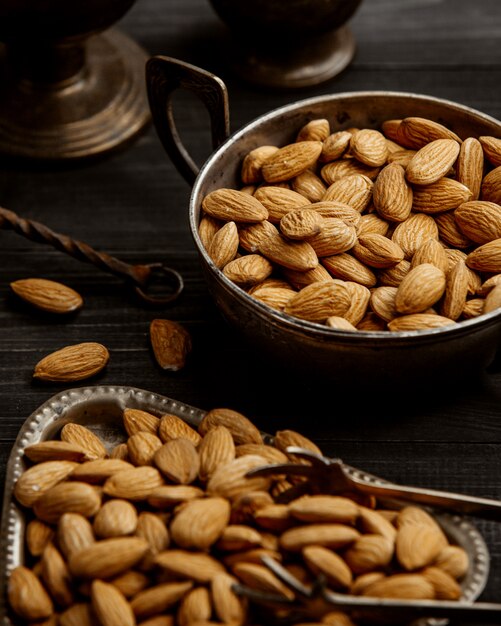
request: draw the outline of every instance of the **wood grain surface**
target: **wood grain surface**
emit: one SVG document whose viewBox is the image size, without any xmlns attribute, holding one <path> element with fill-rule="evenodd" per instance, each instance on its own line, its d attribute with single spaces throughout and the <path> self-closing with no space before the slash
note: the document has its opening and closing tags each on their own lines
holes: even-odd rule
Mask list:
<svg viewBox="0 0 501 626">
<path fill-rule="evenodd" d="M 316 441 L 329 454 L 394 481 L 501 499 L 501 360 L 467 384 L 443 383 L 411 393 L 389 386 L 365 393 L 365 380 L 358 381 L 360 394 L 300 379 L 263 361 L 225 325 L 207 291 L 188 224 L 189 189 L 166 155 L 151 125 L 130 147 L 95 162 L 62 167 L 29 165 L 0 160 L 0 205 L 132 263 L 161 261 L 182 273 L 186 288 L 177 303 L 161 311 L 142 307 L 120 279 L 7 231 L 0 232 L 0 479 L 2 483 L 7 459 L 21 423 L 43 402 L 68 386 L 32 382 L 33 366 L 45 355 L 67 344 L 89 341 L 103 342 L 112 356 L 106 370 L 88 384 L 127 384 L 160 393 L 204 409 L 225 405 L 243 412 L 269 433 L 282 428 L 296 428 Z M 234 76 L 226 63 L 227 31 L 206 0 L 139 0 L 117 25 L 152 54 L 164 54 L 192 62 L 221 76 L 228 86 L 232 131 L 274 107 L 311 96 L 344 91 L 383 89 L 421 93 L 454 100 L 501 119 L 501 6 L 499 0 L 365 0 L 350 23 L 358 45 L 354 61 L 341 75 L 318 87 L 289 92 L 255 88 Z M 9 282 L 33 276 L 63 281 L 81 293 L 86 303 L 81 311 L 64 321 L 37 313 L 10 293 Z M 149 322 L 159 316 L 183 323 L 193 336 L 193 351 L 185 368 L 177 373 L 164 372 L 155 364 L 148 338 Z M 208 118 L 202 106 L 188 94 L 176 94 L 176 118 L 184 141 L 199 165 L 211 153 Z M 486 539 L 491 555 L 491 575 L 482 599 L 501 602 L 501 525 L 475 520 Z"/>
</svg>

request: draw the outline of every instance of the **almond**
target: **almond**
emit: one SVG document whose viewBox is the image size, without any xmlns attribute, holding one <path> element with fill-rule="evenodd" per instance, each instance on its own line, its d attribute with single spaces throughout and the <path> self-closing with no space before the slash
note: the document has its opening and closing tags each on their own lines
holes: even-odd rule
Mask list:
<svg viewBox="0 0 501 626">
<path fill-rule="evenodd" d="M 411 268 L 424 263 L 430 263 L 443 271 L 447 275 L 449 272 L 449 262 L 443 246 L 435 239 L 428 239 L 416 250 L 412 257 Z"/>
<path fill-rule="evenodd" d="M 208 431 L 202 440 L 199 449 L 200 467 L 199 472 L 199 476 L 202 481 L 207 481 L 216 470 L 220 466 L 230 462 L 235 458 L 235 445 L 230 431 L 224 426 L 220 425 L 215 427 Z M 261 447 L 259 444 L 248 444 L 253 445 Z"/>
<path fill-rule="evenodd" d="M 261 243 L 267 238 L 272 235 L 277 235 L 278 231 L 276 227 L 266 219 L 261 222 L 242 227 L 239 228 L 239 243 L 241 247 L 249 253 L 253 253 L 257 252 Z"/>
<path fill-rule="evenodd" d="M 333 161 L 341 157 L 348 147 L 352 136 L 352 134 L 346 131 L 338 131 L 328 136 L 323 142 L 322 151 L 319 157 L 319 161 L 324 162 L 328 162 Z"/>
<path fill-rule="evenodd" d="M 350 592 L 355 595 L 361 595 L 367 587 L 375 582 L 385 579 L 385 575 L 381 572 L 370 572 L 359 576 L 354 580 L 350 588 Z"/>
<path fill-rule="evenodd" d="M 294 178 L 292 182 L 292 190 L 302 195 L 311 202 L 317 202 L 322 200 L 326 190 L 326 186 L 322 180 L 315 173 L 310 170 L 307 170 Z"/>
<path fill-rule="evenodd" d="M 74 470 L 77 466 L 76 463 L 68 461 L 48 461 L 29 468 L 23 472 L 16 482 L 14 489 L 14 495 L 18 502 L 24 506 L 31 507 L 48 490 L 67 478 Z"/>
<path fill-rule="evenodd" d="M 398 313 L 395 307 L 395 300 L 398 289 L 395 287 L 384 286 L 373 289 L 370 299 L 370 307 L 380 318 L 387 322 L 388 322 L 398 316 Z"/>
<path fill-rule="evenodd" d="M 484 314 L 484 306 L 485 300 L 482 298 L 474 298 L 467 301 L 463 310 L 462 314 L 463 318 L 467 319 L 471 319 L 480 315 Z"/>
<path fill-rule="evenodd" d="M 396 535 L 396 530 L 392 523 L 385 518 L 380 512 L 359 505 L 358 509 L 360 526 L 364 532 L 381 535 L 394 542 Z"/>
<path fill-rule="evenodd" d="M 216 544 L 217 550 L 228 551 L 235 551 L 237 552 L 251 549 L 260 546 L 262 541 L 262 534 L 252 527 L 241 524 L 234 524 L 225 527 Z"/>
<path fill-rule="evenodd" d="M 138 519 L 136 508 L 131 503 L 126 500 L 118 499 L 112 499 L 105 502 L 94 518 L 93 527 L 96 536 L 102 538 L 107 538 L 123 536 L 133 534 L 136 530 Z"/>
<path fill-rule="evenodd" d="M 143 510 L 139 515 L 135 535 L 148 541 L 149 549 L 142 563 L 146 560 L 149 565 L 149 561 L 160 552 L 165 550 L 169 547 L 170 541 L 170 536 L 167 527 L 157 514 L 151 513 Z"/>
<path fill-rule="evenodd" d="M 300 130 L 296 138 L 296 141 L 324 141 L 330 135 L 330 125 L 327 119 L 320 118 L 318 119 L 314 119 L 304 125 Z"/>
<path fill-rule="evenodd" d="M 483 313 L 488 313 L 497 309 L 501 306 L 501 286 L 497 285 L 488 293 L 486 297 L 485 302 L 483 309 Z"/>
<path fill-rule="evenodd" d="M 57 532 L 58 545 L 67 560 L 74 554 L 93 544 L 95 540 L 91 524 L 83 515 L 75 513 L 65 513 L 59 518 Z"/>
<path fill-rule="evenodd" d="M 47 589 L 56 603 L 60 606 L 66 607 L 72 604 L 74 600 L 74 595 L 71 586 L 72 581 L 70 575 L 67 565 L 60 553 L 52 543 L 49 543 L 44 550 L 41 561 L 42 577 L 44 583 Z"/>
<path fill-rule="evenodd" d="M 357 325 L 363 318 L 366 313 L 371 294 L 368 288 L 355 282 L 349 281 L 345 281 L 345 287 L 347 288 L 350 295 L 351 302 L 348 309 L 343 316 L 347 321 L 356 327 Z"/>
<path fill-rule="evenodd" d="M 484 169 L 484 156 L 481 141 L 473 137 L 468 137 L 461 145 L 460 151 L 456 166 L 456 177 L 458 181 L 468 188 L 471 192 L 471 200 L 476 200 L 479 198 Z"/>
<path fill-rule="evenodd" d="M 379 283 L 383 286 L 387 286 L 398 287 L 404 277 L 411 269 L 411 263 L 407 260 L 404 259 L 392 267 L 378 272 L 378 277 Z M 427 258 L 420 262 L 431 262 L 431 260 Z M 417 250 L 412 257 L 413 258 L 417 254 Z M 439 246 L 438 242 L 436 242 Z"/>
<path fill-rule="evenodd" d="M 131 602 L 131 606 L 136 617 L 140 619 L 165 612 L 170 608 L 176 605 L 193 586 L 192 582 L 184 581 L 186 582 L 175 582 L 156 585 L 138 593 Z"/>
<path fill-rule="evenodd" d="M 198 474 L 200 466 L 200 459 L 194 444 L 188 439 L 181 437 L 173 440 L 166 443 L 157 450 L 154 456 L 154 462 L 156 466 L 168 479 L 177 484 L 189 484 L 193 482 Z"/>
<path fill-rule="evenodd" d="M 482 272 L 501 273 L 501 238 L 491 241 L 478 247 L 468 254 L 466 261 L 467 266 L 472 269 Z"/>
<path fill-rule="evenodd" d="M 433 586 L 424 576 L 417 574 L 396 574 L 375 582 L 368 586 L 363 590 L 361 595 L 371 597 L 400 599 L 417 600 L 434 599 L 435 593 Z"/>
<path fill-rule="evenodd" d="M 283 583 L 265 566 L 252 563 L 244 563 L 237 563 L 233 568 L 233 572 L 244 584 L 253 589 L 281 596 L 292 601 L 296 595 Z"/>
<path fill-rule="evenodd" d="M 324 220 L 320 214 L 313 209 L 305 208 L 300 208 L 289 212 L 280 219 L 280 230 L 283 235 L 290 239 L 297 240 L 301 240 L 315 235 L 321 231 Z"/>
<path fill-rule="evenodd" d="M 24 449 L 24 453 L 32 462 L 37 463 L 48 461 L 64 460 L 69 461 L 80 462 L 85 459 L 86 455 L 85 451 L 77 445 L 62 441 L 42 441 L 28 446 Z"/>
<path fill-rule="evenodd" d="M 299 290 L 304 287 L 315 282 L 320 282 L 328 280 L 332 280 L 332 278 L 325 268 L 321 265 L 319 265 L 315 268 L 302 273 L 297 271 L 284 269 L 283 272 L 288 281 L 294 288 Z M 290 296 L 294 295 L 294 291 L 291 291 Z"/>
<path fill-rule="evenodd" d="M 333 201 L 320 201 L 312 204 L 309 208 L 313 209 L 323 217 L 326 218 L 337 218 L 342 220 L 346 223 L 353 226 L 357 229 L 363 218 L 360 213 L 345 203 Z"/>
<path fill-rule="evenodd" d="M 501 166 L 498 166 L 487 174 L 483 179 L 481 189 L 480 199 L 483 200 L 493 202 L 497 204 L 501 204 Z"/>
<path fill-rule="evenodd" d="M 187 578 L 202 583 L 210 582 L 215 575 L 226 572 L 224 566 L 217 560 L 211 556 L 203 552 L 190 552 L 182 550 L 167 550 L 157 555 L 155 559 L 156 564 L 168 572 L 180 578 Z"/>
<path fill-rule="evenodd" d="M 74 577 L 90 579 L 97 578 L 111 578 L 129 569 L 138 563 L 148 550 L 148 545 L 145 540 L 137 537 L 120 537 L 101 540 L 90 545 L 77 552 L 70 555 L 69 560 L 69 568 Z"/>
<path fill-rule="evenodd" d="M 53 612 L 53 605 L 49 596 L 38 579 L 32 571 L 23 566 L 17 566 L 11 572 L 8 580 L 7 593 L 10 606 L 13 610 L 20 618 L 31 621 L 41 620 L 50 616 Z"/>
<path fill-rule="evenodd" d="M 133 465 L 125 461 L 118 459 L 109 458 L 107 459 L 99 459 L 92 461 L 88 461 L 77 466 L 71 475 L 71 479 L 83 482 L 87 482 L 93 484 L 99 484 L 105 482 L 107 478 L 121 471 L 128 469 L 133 469 Z"/>
<path fill-rule="evenodd" d="M 343 178 L 335 182 L 329 186 L 324 196 L 323 201 L 335 201 L 345 203 L 361 213 L 367 208 L 372 197 L 373 182 L 369 177 L 363 174 L 354 174 Z"/>
<path fill-rule="evenodd" d="M 460 137 L 443 125 L 435 121 L 426 118 L 418 117 L 405 117 L 398 127 L 397 138 L 397 142 L 407 147 L 418 149 L 433 141 L 440 139 L 450 139 L 455 141 L 461 143 Z"/>
<path fill-rule="evenodd" d="M 250 444 L 240 444 L 235 450 L 236 457 L 238 457 L 249 454 L 255 454 L 261 456 L 269 462 L 267 463 L 273 464 L 288 463 L 288 457 L 282 452 L 275 447 L 269 445 L 248 443 Z"/>
<path fill-rule="evenodd" d="M 378 167 L 385 164 L 388 156 L 388 149 L 386 140 L 383 134 L 376 130 L 370 129 L 363 129 L 356 132 L 351 136 L 350 145 L 351 152 L 356 159 L 369 166 Z"/>
<path fill-rule="evenodd" d="M 83 299 L 79 293 L 67 286 L 58 282 L 50 280 L 35 278 L 16 280 L 9 285 L 16 295 L 37 308 L 52 313 L 61 314 L 65 314 L 73 312 L 79 309 L 83 306 Z"/>
<path fill-rule="evenodd" d="M 283 311 L 288 302 L 295 293 L 292 289 L 288 288 L 263 288 L 257 290 L 251 294 L 253 298 L 272 308 Z"/>
<path fill-rule="evenodd" d="M 121 443 L 113 447 L 110 452 L 110 458 L 119 460 L 128 461 L 128 449 L 126 443 Z"/>
<path fill-rule="evenodd" d="M 435 592 L 435 597 L 439 600 L 459 600 L 462 593 L 460 586 L 452 576 L 441 569 L 437 567 L 430 566 L 426 568 L 421 572 L 425 579 L 431 583 Z"/>
<path fill-rule="evenodd" d="M 381 125 L 381 129 L 386 138 L 400 144 L 398 140 L 398 131 L 401 125 L 402 121 L 401 119 L 389 119 L 383 121 Z"/>
<path fill-rule="evenodd" d="M 205 249 L 208 250 L 213 238 L 216 233 L 222 227 L 223 223 L 219 220 L 207 215 L 203 215 L 200 221 L 198 228 L 198 233 Z"/>
<path fill-rule="evenodd" d="M 482 244 L 487 243 L 495 239 L 501 238 L 501 206 L 491 202 L 477 200 L 463 203 L 454 211 L 454 218 L 461 231 L 471 240 L 477 243 Z"/>
<path fill-rule="evenodd" d="M 328 186 L 346 177 L 354 175 L 363 175 L 372 181 L 376 179 L 381 169 L 380 167 L 370 167 L 354 159 L 344 159 L 328 163 L 321 168 L 321 176 Z"/>
<path fill-rule="evenodd" d="M 282 504 L 273 504 L 260 508 L 254 515 L 254 522 L 261 528 L 276 532 L 282 532 L 294 526 L 294 521 L 291 517 L 288 505 Z"/>
<path fill-rule="evenodd" d="M 314 523 L 334 523 L 353 524 L 358 516 L 359 508 L 355 502 L 346 497 L 322 495 L 315 495 L 302 497 L 289 503 L 288 507 L 290 513 L 293 517 L 302 521 Z"/>
<path fill-rule="evenodd" d="M 28 549 L 32 556 L 40 556 L 43 552 L 48 543 L 53 540 L 54 532 L 52 528 L 39 520 L 35 519 L 27 523 L 25 536 Z"/>
<path fill-rule="evenodd" d="M 434 183 L 447 174 L 459 155 L 460 147 L 459 143 L 453 139 L 438 139 L 428 143 L 417 151 L 416 155 L 412 158 L 406 169 L 405 174 L 407 180 L 411 183 L 419 185 L 428 185 Z"/>
<path fill-rule="evenodd" d="M 470 248 L 473 244 L 473 243 L 459 228 L 454 216 L 455 211 L 449 211 L 435 216 L 436 227 L 438 227 L 440 238 L 444 243 L 455 248 L 464 249 Z"/>
<path fill-rule="evenodd" d="M 247 287 L 258 284 L 270 276 L 273 270 L 272 264 L 264 257 L 258 254 L 249 254 L 235 259 L 226 264 L 223 269 L 224 275 L 230 280 L 240 286 Z"/>
<path fill-rule="evenodd" d="M 495 167 L 501 166 L 501 139 L 490 136 L 480 136 L 478 140 L 488 161 Z"/>
<path fill-rule="evenodd" d="M 34 370 L 33 377 L 44 381 L 59 382 L 71 382 L 86 379 L 95 375 L 104 369 L 109 359 L 109 352 L 103 345 L 95 342 L 88 342 L 67 346 L 48 355 L 37 363 Z"/>
<path fill-rule="evenodd" d="M 329 317 L 335 315 L 342 316 L 348 309 L 351 302 L 349 293 L 344 284 L 340 281 L 330 281 L 328 282 L 317 282 L 305 287 L 290 299 L 284 307 L 284 312 L 292 316 L 315 322 L 324 322 Z"/>
<path fill-rule="evenodd" d="M 403 167 L 396 163 L 391 163 L 382 169 L 374 184 L 373 191 L 373 199 L 374 205 L 379 215 L 385 219 L 394 222 L 403 222 L 410 216 L 413 200 L 413 192 L 411 187 L 407 183 L 405 177 L 405 171 Z"/>
<path fill-rule="evenodd" d="M 444 272 L 431 264 L 426 263 L 417 266 L 411 270 L 404 278 L 398 287 L 395 299 L 395 307 L 398 312 L 404 314 L 422 313 L 438 301 L 442 296 L 445 290 L 446 285 L 446 281 Z"/>
<path fill-rule="evenodd" d="M 342 253 L 331 256 L 322 258 L 322 263 L 329 273 L 336 278 L 357 283 L 366 287 L 371 287 L 376 286 L 377 278 L 373 271 L 368 268 L 351 254 L 347 253 Z"/>
<path fill-rule="evenodd" d="M 322 143 L 319 141 L 300 141 L 281 148 L 264 162 L 262 166 L 262 173 L 265 180 L 270 183 L 285 181 L 292 179 L 311 167 L 315 164 L 322 150 Z"/>
<path fill-rule="evenodd" d="M 257 198 L 240 191 L 224 188 L 211 191 L 202 201 L 202 206 L 205 212 L 212 217 L 227 222 L 250 223 L 259 222 L 268 218 L 268 211 Z"/>
<path fill-rule="evenodd" d="M 357 236 L 355 227 L 338 218 L 319 218 L 322 220 L 319 231 L 316 235 L 308 237 L 307 241 L 312 247 L 318 257 L 324 257 L 333 255 L 348 251 L 357 243 Z"/>
<path fill-rule="evenodd" d="M 148 586 L 150 581 L 146 575 L 140 572 L 134 570 L 130 570 L 110 580 L 111 583 L 127 598 L 131 598 Z"/>
<path fill-rule="evenodd" d="M 249 491 L 258 491 L 267 489 L 271 482 L 271 478 L 265 477 L 246 477 L 247 472 L 255 468 L 268 464 L 264 458 L 257 455 L 245 455 L 226 464 L 219 467 L 211 476 L 207 484 L 207 493 L 214 496 L 219 496 L 231 499 L 236 498 L 243 493 Z"/>
<path fill-rule="evenodd" d="M 201 441 L 201 437 L 197 431 L 180 417 L 172 414 L 164 414 L 161 418 L 158 431 L 158 435 L 163 442 L 166 443 L 174 439 L 183 438 L 190 440 L 197 447 Z"/>
<path fill-rule="evenodd" d="M 444 177 L 432 184 L 414 188 L 412 205 L 413 211 L 432 215 L 442 213 L 456 208 L 461 204 L 470 200 L 472 196 L 470 189 L 463 184 L 453 179 Z"/>
<path fill-rule="evenodd" d="M 215 575 L 212 579 L 210 588 L 212 601 L 216 615 L 224 623 L 230 623 L 236 626 L 241 626 L 245 621 L 247 612 L 245 600 L 236 594 L 233 590 L 234 585 L 238 583 L 237 579 L 225 573 L 221 573 Z"/>
<path fill-rule="evenodd" d="M 376 233 L 367 233 L 369 234 L 359 235 L 357 243 L 353 247 L 353 255 L 360 261 L 370 267 L 380 269 L 394 266 L 404 259 L 404 252 L 398 244 L 384 236 Z"/>
<path fill-rule="evenodd" d="M 280 537 L 280 544 L 283 549 L 292 552 L 297 552 L 310 545 L 315 545 L 322 546 L 336 550 L 349 545 L 355 541 L 360 537 L 360 533 L 352 527 L 340 524 L 327 524 L 310 524 L 306 526 L 295 527 L 285 531 Z"/>
<path fill-rule="evenodd" d="M 187 357 L 192 348 L 191 335 L 185 327 L 177 322 L 165 319 L 155 319 L 150 322 L 149 333 L 150 331 L 150 339 L 155 359 L 159 366 L 164 370 L 173 371 L 177 371 L 183 368 L 186 362 Z"/>
<path fill-rule="evenodd" d="M 86 460 L 92 460 L 104 458 L 107 456 L 107 451 L 100 439 L 88 428 L 79 424 L 73 423 L 67 423 L 62 429 L 60 435 L 62 440 L 75 445 L 83 449 L 86 453 Z"/>
<path fill-rule="evenodd" d="M 406 149 L 401 149 L 401 146 L 400 149 L 390 153 L 388 159 L 388 163 L 392 163 L 400 165 L 405 170 L 408 165 L 416 153 L 416 150 Z"/>
<path fill-rule="evenodd" d="M 446 288 L 443 300 L 440 307 L 440 311 L 443 316 L 456 321 L 460 316 L 465 306 L 468 292 L 469 276 L 468 269 L 463 261 L 459 261 L 449 273 L 446 278 Z"/>
<path fill-rule="evenodd" d="M 119 472 L 108 478 L 104 484 L 103 490 L 106 495 L 118 498 L 125 498 L 132 501 L 137 501 L 146 500 L 152 491 L 156 488 L 164 484 L 161 474 L 155 467 L 143 466 L 132 469 Z"/>
<path fill-rule="evenodd" d="M 415 570 L 424 567 L 433 563 L 447 543 L 442 533 L 430 525 L 416 523 L 412 524 L 407 523 L 398 528 L 395 550 L 398 561 L 406 570 Z"/>
<path fill-rule="evenodd" d="M 362 331 L 384 331 L 388 330 L 386 322 L 380 318 L 377 314 L 369 310 L 364 317 L 357 326 L 357 330 Z"/>
<path fill-rule="evenodd" d="M 328 585 L 335 589 L 351 587 L 352 579 L 352 572 L 344 560 L 336 553 L 321 546 L 316 546 L 312 545 L 304 548 L 302 554 L 304 561 L 313 574 L 317 575 L 321 574 L 325 576 Z"/>
<path fill-rule="evenodd" d="M 214 236 L 207 251 L 212 260 L 218 269 L 221 269 L 235 258 L 238 250 L 239 242 L 238 232 L 236 224 L 233 220 L 225 224 Z"/>
<path fill-rule="evenodd" d="M 453 545 L 448 545 L 442 549 L 433 563 L 434 566 L 439 568 L 449 574 L 455 579 L 460 579 L 467 573 L 469 566 L 469 557 L 467 552 L 462 547 Z"/>
<path fill-rule="evenodd" d="M 187 592 L 181 600 L 176 616 L 179 626 L 187 626 L 195 623 L 199 623 L 203 624 L 209 622 L 212 612 L 212 605 L 208 589 L 204 587 L 198 587 Z"/>
<path fill-rule="evenodd" d="M 245 157 L 242 162 L 241 175 L 242 182 L 246 185 L 260 182 L 262 179 L 261 169 L 264 162 L 279 150 L 278 146 L 264 145 L 251 150 Z"/>
<path fill-rule="evenodd" d="M 236 445 L 247 443 L 262 443 L 262 435 L 255 425 L 246 417 L 240 413 L 232 409 L 226 408 L 214 408 L 206 413 L 199 425 L 199 432 L 203 437 L 211 430 L 219 426 L 223 426 L 229 430 Z"/>
<path fill-rule="evenodd" d="M 125 408 L 123 412 L 123 424 L 128 435 L 131 436 L 138 432 L 145 431 L 156 435 L 160 423 L 160 419 L 148 412 L 132 408 Z"/>
<path fill-rule="evenodd" d="M 414 213 L 406 220 L 397 225 L 391 237 L 392 241 L 399 245 L 404 252 L 406 260 L 410 260 L 417 249 L 427 240 L 431 238 L 438 240 L 439 236 L 439 229 L 433 217 L 420 213 Z"/>
<path fill-rule="evenodd" d="M 394 540 L 379 534 L 364 534 L 351 545 L 344 553 L 344 559 L 352 571 L 356 574 L 360 574 L 386 567 L 390 562 L 393 556 L 394 546 Z"/>
<path fill-rule="evenodd" d="M 217 497 L 189 501 L 175 515 L 170 524 L 170 533 L 176 544 L 182 548 L 192 548 L 202 550 L 206 550 L 216 542 L 229 522 L 230 514 L 230 504 L 226 499 Z"/>
<path fill-rule="evenodd" d="M 300 462 L 299 459 L 292 454 L 288 453 L 287 449 L 290 447 L 299 447 L 312 452 L 317 455 L 322 456 L 322 453 L 319 447 L 311 440 L 300 433 L 289 429 L 276 431 L 274 438 L 274 444 L 278 449 L 287 454 L 288 458 L 294 462 Z"/>
<path fill-rule="evenodd" d="M 310 201 L 298 192 L 292 190 L 279 187 L 265 185 L 257 189 L 254 196 L 265 206 L 268 211 L 269 217 L 269 222 L 275 223 L 279 223 L 281 219 L 289 212 L 296 209 L 306 207 L 310 205 Z"/>
<path fill-rule="evenodd" d="M 289 241 L 279 234 L 267 238 L 260 244 L 259 249 L 260 253 L 272 262 L 290 269 L 300 271 L 306 271 L 315 268 L 318 264 L 318 258 L 312 246 L 305 241 Z"/>
<path fill-rule="evenodd" d="M 34 511 L 36 516 L 43 521 L 50 523 L 56 523 L 64 513 L 78 513 L 86 517 L 92 517 L 99 510 L 101 503 L 101 499 L 93 487 L 85 483 L 80 482 L 66 482 L 58 484 L 45 491 L 39 499 L 34 503 Z"/>
<path fill-rule="evenodd" d="M 92 626 L 95 622 L 95 617 L 90 604 L 81 603 L 77 603 L 68 608 L 60 615 L 59 622 L 59 626 Z"/>
<path fill-rule="evenodd" d="M 99 580 L 98 580 L 92 582 L 91 593 L 92 607 L 102 626 L 135 626 L 136 622 L 131 606 L 121 592 L 113 585 Z"/>
<path fill-rule="evenodd" d="M 436 314 L 416 313 L 417 314 L 403 315 L 398 317 L 388 322 L 388 329 L 395 332 L 404 331 L 408 331 L 430 329 L 453 325 L 457 323 L 450 319 Z"/>
</svg>

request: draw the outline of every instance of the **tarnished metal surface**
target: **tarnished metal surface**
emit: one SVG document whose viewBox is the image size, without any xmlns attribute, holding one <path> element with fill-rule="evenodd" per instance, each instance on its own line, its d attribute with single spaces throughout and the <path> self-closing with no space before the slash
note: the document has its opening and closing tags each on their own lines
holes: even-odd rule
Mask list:
<svg viewBox="0 0 501 626">
<path fill-rule="evenodd" d="M 0 555 L 0 595 L 5 598 L 7 578 L 13 568 L 24 561 L 24 544 L 23 540 L 26 521 L 25 511 L 16 502 L 13 496 L 14 483 L 25 469 L 23 453 L 27 446 L 40 441 L 55 438 L 62 427 L 69 422 L 77 422 L 93 430 L 111 448 L 125 439 L 122 423 L 122 414 L 125 407 L 143 409 L 159 416 L 165 413 L 175 414 L 196 427 L 205 414 L 203 410 L 151 392 L 133 387 L 111 386 L 96 386 L 70 389 L 54 396 L 33 412 L 22 427 L 14 445 L 8 463 L 1 526 L 4 549 Z M 462 583 L 463 599 L 470 602 L 478 598 L 485 587 L 489 573 L 489 553 L 481 535 L 472 523 L 460 516 L 440 514 L 436 518 L 452 542 L 461 546 L 469 553 L 470 567 Z M 2 626 L 14 626 L 5 611 L 0 613 Z M 364 474 L 364 478 L 383 483 L 382 479 Z M 271 442 L 271 435 L 266 435 L 266 441 Z"/>
</svg>

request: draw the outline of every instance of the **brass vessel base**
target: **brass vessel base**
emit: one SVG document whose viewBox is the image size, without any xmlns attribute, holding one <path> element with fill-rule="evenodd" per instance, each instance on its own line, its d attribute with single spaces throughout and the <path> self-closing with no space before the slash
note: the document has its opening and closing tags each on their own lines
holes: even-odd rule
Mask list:
<svg viewBox="0 0 501 626">
<path fill-rule="evenodd" d="M 148 54 L 128 36 L 117 30 L 110 29 L 101 34 L 90 37 L 85 45 L 85 62 L 81 71 L 67 79 L 56 83 L 37 83 L 26 80 L 15 80 L 4 53 L 0 58 L 0 152 L 10 156 L 40 160 L 69 160 L 95 156 L 117 148 L 135 137 L 150 122 L 150 113 L 145 88 L 144 69 Z"/>
<path fill-rule="evenodd" d="M 243 79 L 254 84 L 274 88 L 282 88 L 287 89 L 308 87 L 320 84 L 334 77 L 347 67 L 353 59 L 356 49 L 355 39 L 351 31 L 346 25 L 337 30 L 308 40 L 296 46 L 286 46 L 268 49 L 264 48 L 245 47 L 235 42 L 232 66 L 233 70 Z"/>
</svg>

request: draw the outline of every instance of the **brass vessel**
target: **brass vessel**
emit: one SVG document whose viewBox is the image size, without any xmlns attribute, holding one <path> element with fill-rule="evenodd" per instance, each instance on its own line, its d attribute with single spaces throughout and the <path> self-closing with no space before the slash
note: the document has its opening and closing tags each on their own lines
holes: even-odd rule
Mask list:
<svg viewBox="0 0 501 626">
<path fill-rule="evenodd" d="M 127 35 L 111 27 L 130 9 L 135 0 L 74 0 L 67 2 L 60 0 L 1 0 L 0 5 L 0 110 L 0 152 L 11 156 L 47 160 L 74 159 L 96 155 L 115 148 L 130 140 L 151 120 L 144 85 L 144 69 L 147 53 Z"/>
</svg>

